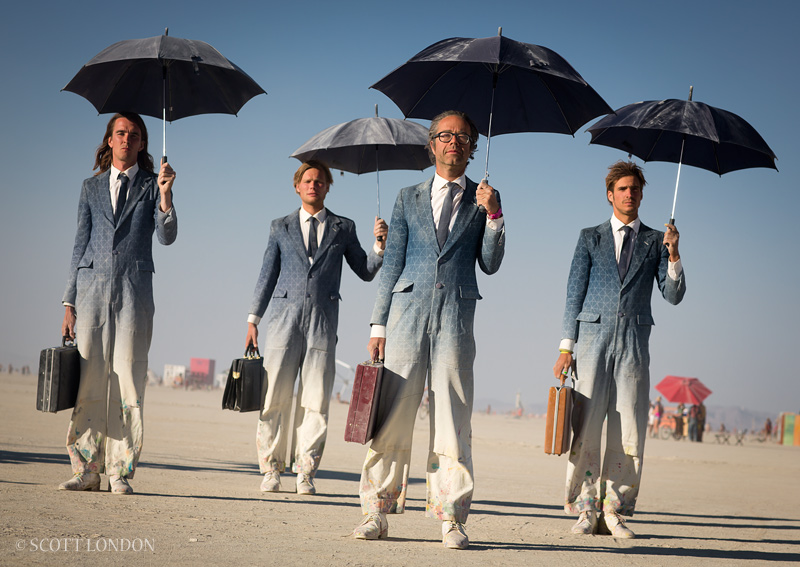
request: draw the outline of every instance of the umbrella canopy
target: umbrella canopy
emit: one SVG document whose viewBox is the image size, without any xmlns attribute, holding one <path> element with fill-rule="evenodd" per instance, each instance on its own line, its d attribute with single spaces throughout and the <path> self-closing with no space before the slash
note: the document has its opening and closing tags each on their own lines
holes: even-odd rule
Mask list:
<svg viewBox="0 0 800 567">
<path fill-rule="evenodd" d="M 427 151 L 428 129 L 417 123 L 404 120 L 377 117 L 363 118 L 330 127 L 315 135 L 293 153 L 292 157 L 304 162 L 314 158 L 323 161 L 330 167 L 357 174 L 389 170 L 423 170 L 432 165 Z"/>
<path fill-rule="evenodd" d="M 678 182 L 680 174 L 680 165 L 685 164 L 708 170 L 720 175 L 735 170 L 760 167 L 776 169 L 775 162 L 776 156 L 758 132 L 747 122 L 736 114 L 698 102 L 692 101 L 692 88 L 688 100 L 669 99 L 658 101 L 645 101 L 628 105 L 601 119 L 587 130 L 592 136 L 590 143 L 604 145 L 623 150 L 645 161 L 661 161 L 679 163 Z"/>
<path fill-rule="evenodd" d="M 552 50 L 503 37 L 500 30 L 497 36 L 477 39 L 457 37 L 443 40 L 426 48 L 372 86 L 393 100 L 406 117 L 429 119 L 446 110 L 455 109 L 467 113 L 484 135 L 524 132 L 547 132 L 572 134 L 592 118 L 612 112 L 608 105 L 566 60 Z"/>
<path fill-rule="evenodd" d="M 248 100 L 265 91 L 241 69 L 205 42 L 172 37 L 165 35 L 147 38 L 121 41 L 106 48 L 88 62 L 62 90 L 73 92 L 89 100 L 99 113 L 130 112 L 161 118 L 166 122 L 194 115 L 212 113 L 236 114 Z"/>
<path fill-rule="evenodd" d="M 668 375 L 654 387 L 660 392 L 671 402 L 676 403 L 695 404 L 700 404 L 712 393 L 699 379 L 695 378 L 683 377 Z"/>
<path fill-rule="evenodd" d="M 428 129 L 418 123 L 402 120 L 378 117 L 377 104 L 375 110 L 375 117 L 358 119 L 327 128 L 314 136 L 294 152 L 291 156 L 303 162 L 314 159 L 325 162 L 329 167 L 358 174 L 376 172 L 377 182 L 377 198 L 378 218 L 380 214 L 379 171 L 384 170 L 423 170 L 432 165 L 427 149 L 428 139 Z"/>
</svg>

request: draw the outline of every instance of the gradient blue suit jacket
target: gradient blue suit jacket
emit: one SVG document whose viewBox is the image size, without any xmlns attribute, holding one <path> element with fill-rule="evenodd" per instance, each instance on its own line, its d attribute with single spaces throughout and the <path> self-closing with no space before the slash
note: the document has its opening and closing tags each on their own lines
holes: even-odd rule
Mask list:
<svg viewBox="0 0 800 567">
<path fill-rule="evenodd" d="M 475 303 L 480 298 L 475 269 L 476 262 L 484 273 L 493 274 L 499 269 L 504 255 L 505 230 L 496 231 L 486 228 L 486 215 L 480 212 L 476 203 L 477 184 L 468 178 L 455 223 L 441 252 L 436 238 L 431 199 L 432 177 L 420 184 L 402 189 L 396 200 L 389 229 L 384 264 L 371 323 L 387 326 L 387 341 L 395 332 L 402 341 L 402 335 L 413 335 L 430 331 L 458 335 L 467 343 L 472 338 Z M 429 323 L 437 326 L 429 329 Z"/>
<path fill-rule="evenodd" d="M 633 332 L 646 347 L 653 322 L 651 300 L 654 281 L 668 303 L 678 304 L 685 294 L 685 278 L 682 272 L 678 280 L 671 280 L 667 275 L 669 252 L 663 244 L 664 233 L 641 224 L 635 243 L 632 258 L 624 282 L 620 282 L 610 219 L 599 226 L 583 229 L 580 234 L 573 258 L 568 282 L 566 306 L 563 321 L 562 338 L 580 341 L 582 329 L 591 324 L 592 341 L 605 346 L 616 336 L 626 336 L 620 331 Z M 593 345 L 582 345 L 590 350 Z"/>
<path fill-rule="evenodd" d="M 337 215 L 326 208 L 327 214 L 325 230 L 313 263 L 309 263 L 301 230 L 298 210 L 285 217 L 273 220 L 261 270 L 254 293 L 250 313 L 262 317 L 267 314 L 267 345 L 271 348 L 279 347 L 298 333 L 305 335 L 310 346 L 332 351 L 336 341 L 343 258 L 359 278 L 371 282 L 384 261 L 371 247 L 369 253 L 365 253 L 358 240 L 355 224 L 352 220 Z"/>
<path fill-rule="evenodd" d="M 66 289 L 62 301 L 76 306 L 78 325 L 97 327 L 104 323 L 109 304 L 117 311 L 129 313 L 132 327 L 138 328 L 138 321 L 151 322 L 154 312 L 152 289 L 152 278 L 155 271 L 152 254 L 152 235 L 156 232 L 159 242 L 165 245 L 171 244 L 177 238 L 177 219 L 174 206 L 168 214 L 160 211 L 160 196 L 156 174 L 140 169 L 128 188 L 128 197 L 119 222 L 115 224 L 109 188 L 110 170 L 84 181 L 79 202 L 77 229 Z"/>
</svg>

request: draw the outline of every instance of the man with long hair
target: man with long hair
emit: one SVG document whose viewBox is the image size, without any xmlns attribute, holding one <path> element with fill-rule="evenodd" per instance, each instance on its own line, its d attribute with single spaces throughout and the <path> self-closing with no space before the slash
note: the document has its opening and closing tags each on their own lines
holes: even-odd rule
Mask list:
<svg viewBox="0 0 800 567">
<path fill-rule="evenodd" d="M 157 176 L 153 171 L 153 160 L 147 150 L 147 130 L 140 115 L 119 112 L 112 117 L 96 153 L 95 175 L 84 181 L 79 202 L 77 230 L 66 290 L 62 301 L 65 306 L 62 335 L 76 340 L 80 356 L 81 382 L 67 437 L 67 446 L 74 477 L 58 486 L 60 490 L 83 491 L 100 489 L 100 474 L 109 475 L 109 490 L 115 494 L 132 494 L 131 483 L 141 451 L 143 435 L 142 412 L 154 313 L 152 286 L 153 273 L 152 236 L 155 231 L 160 243 L 169 246 L 177 237 L 177 218 L 172 203 L 172 188 L 176 174 L 168 163 L 163 163 Z"/>
<path fill-rule="evenodd" d="M 678 304 L 685 294 L 685 280 L 678 251 L 679 233 L 673 224 L 666 224 L 666 232 L 653 230 L 639 221 L 638 212 L 646 182 L 641 168 L 632 162 L 619 161 L 610 167 L 606 180 L 607 199 L 613 210 L 610 221 L 581 231 L 570 268 L 559 356 L 553 370 L 557 380 L 575 370 L 575 403 L 572 416 L 574 434 L 567 471 L 565 512 L 580 516 L 571 531 L 576 534 L 609 533 L 618 538 L 633 538 L 634 534 L 621 517 L 633 515 L 640 485 L 649 406 L 649 339 L 652 326 L 651 299 L 654 282 L 669 304 Z M 605 451 L 601 453 L 601 436 L 605 420 L 607 429 Z"/>
</svg>

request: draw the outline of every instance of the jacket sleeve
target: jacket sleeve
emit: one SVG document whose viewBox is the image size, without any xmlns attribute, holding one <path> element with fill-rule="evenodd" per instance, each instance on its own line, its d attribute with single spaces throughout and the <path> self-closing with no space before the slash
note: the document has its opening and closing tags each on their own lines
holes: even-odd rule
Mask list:
<svg viewBox="0 0 800 567">
<path fill-rule="evenodd" d="M 261 271 L 255 289 L 250 309 L 250 313 L 262 318 L 268 306 L 275 289 L 280 272 L 281 260 L 281 255 L 280 248 L 278 244 L 278 232 L 280 229 L 280 219 L 272 222 L 266 250 L 264 256 Z"/>
<path fill-rule="evenodd" d="M 685 271 L 681 269 L 681 274 L 677 280 L 671 279 L 667 274 L 669 263 L 669 252 L 666 247 L 662 243 L 661 248 L 661 255 L 659 263 L 657 278 L 658 286 L 665 300 L 671 304 L 676 305 L 680 303 L 684 296 L 686 288 L 685 283 Z M 659 242 L 663 241 L 664 233 L 659 231 Z"/>
<path fill-rule="evenodd" d="M 578 316 L 582 310 L 584 302 L 588 289 L 592 263 L 592 259 L 587 244 L 588 237 L 587 230 L 582 230 L 575 249 L 568 279 L 566 303 L 562 326 L 562 339 L 571 339 L 576 341 L 578 337 Z"/>
<path fill-rule="evenodd" d="M 408 188 L 400 191 L 394 206 L 390 224 L 376 300 L 371 319 L 371 324 L 386 325 L 391 304 L 393 289 L 404 269 L 408 242 L 409 231 L 407 219 L 405 213 L 405 199 L 408 193 Z"/>
<path fill-rule="evenodd" d="M 158 190 L 157 181 L 154 180 L 158 194 L 156 199 L 155 214 L 155 220 L 156 232 L 158 240 L 162 245 L 170 245 L 175 241 L 177 236 L 178 226 L 175 206 L 173 200 L 173 205 L 169 212 L 165 213 L 161 210 L 160 203 L 160 193 Z"/>
<path fill-rule="evenodd" d="M 92 230 L 92 225 L 91 210 L 88 200 L 88 188 L 84 180 L 79 201 L 77 221 L 77 228 L 71 261 L 70 264 L 66 289 L 62 299 L 62 303 L 67 303 L 75 306 L 77 293 L 77 274 L 79 262 L 83 257 L 89 244 Z"/>
<path fill-rule="evenodd" d="M 355 274 L 361 279 L 368 282 L 373 280 L 381 267 L 384 259 L 374 251 L 374 246 L 371 246 L 368 254 L 362 247 L 357 236 L 355 223 L 348 221 L 347 234 L 347 243 L 345 253 L 345 258 L 348 264 Z"/>
</svg>

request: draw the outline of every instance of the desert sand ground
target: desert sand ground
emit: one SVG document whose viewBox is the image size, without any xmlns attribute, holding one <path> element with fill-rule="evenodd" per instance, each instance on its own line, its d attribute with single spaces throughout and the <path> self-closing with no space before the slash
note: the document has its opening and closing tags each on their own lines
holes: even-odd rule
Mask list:
<svg viewBox="0 0 800 567">
<path fill-rule="evenodd" d="M 367 448 L 342 441 L 347 405 L 333 403 L 327 449 L 317 479 L 318 495 L 300 497 L 294 493 L 294 476 L 284 476 L 282 493 L 262 494 L 255 453 L 256 414 L 239 414 L 220 410 L 221 391 L 186 391 L 149 387 L 145 404 L 145 447 L 129 497 L 104 492 L 70 493 L 56 490 L 57 485 L 71 476 L 64 443 L 70 411 L 46 415 L 35 410 L 36 376 L 0 375 L 0 565 L 285 565 L 343 566 L 512 565 L 643 565 L 652 566 L 781 565 L 800 561 L 800 449 L 750 441 L 741 446 L 652 439 L 647 444 L 643 484 L 635 517 L 628 523 L 639 537 L 621 541 L 608 536 L 578 536 L 568 533 L 574 519 L 563 514 L 562 503 L 566 458 L 544 455 L 542 445 L 544 426 L 542 419 L 479 414 L 473 418 L 476 491 L 467 529 L 471 542 L 469 551 L 455 551 L 442 548 L 439 522 L 424 517 L 424 469 L 428 431 L 428 420 L 417 420 L 407 513 L 391 516 L 388 540 L 361 542 L 348 537 L 361 518 L 357 492 L 360 470 Z"/>
</svg>

